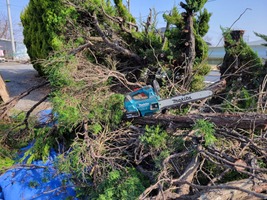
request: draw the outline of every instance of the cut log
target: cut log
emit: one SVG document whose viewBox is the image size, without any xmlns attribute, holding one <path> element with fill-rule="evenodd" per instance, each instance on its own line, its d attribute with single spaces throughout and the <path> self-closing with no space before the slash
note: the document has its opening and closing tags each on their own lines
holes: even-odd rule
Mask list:
<svg viewBox="0 0 267 200">
<path fill-rule="evenodd" d="M 202 193 L 197 199 L 200 200 L 204 200 L 210 199 L 210 200 L 214 199 L 221 200 L 232 199 L 253 200 L 266 199 L 267 195 L 265 194 L 261 194 L 261 192 L 266 192 L 266 190 L 262 191 L 263 190 L 257 190 L 266 187 L 266 183 L 262 183 L 261 181 L 249 179 L 244 179 L 237 181 L 229 182 L 226 184 L 216 186 L 219 188 L 215 189 L 212 189 Z"/>
<path fill-rule="evenodd" d="M 213 123 L 218 127 L 232 128 L 251 129 L 267 129 L 267 114 L 249 113 L 245 113 L 247 114 L 241 113 L 230 114 L 214 113 L 209 113 L 207 114 L 191 114 L 183 116 L 173 115 L 167 115 L 153 116 L 141 117 L 133 119 L 133 124 L 148 125 L 157 125 L 159 124 L 173 129 L 180 128 L 189 128 L 193 126 L 198 119 L 204 119 Z"/>
<path fill-rule="evenodd" d="M 5 82 L 2 77 L 0 73 L 0 96 L 4 103 L 5 103 L 9 101 L 9 94 L 6 88 Z"/>
</svg>

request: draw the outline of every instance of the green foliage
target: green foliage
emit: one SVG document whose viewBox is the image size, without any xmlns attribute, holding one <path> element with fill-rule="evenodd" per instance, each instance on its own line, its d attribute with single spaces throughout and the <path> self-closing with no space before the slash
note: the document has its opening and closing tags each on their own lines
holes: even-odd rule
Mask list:
<svg viewBox="0 0 267 200">
<path fill-rule="evenodd" d="M 121 120 L 123 116 L 123 107 L 124 95 L 118 94 L 113 94 L 106 99 L 103 99 L 99 98 L 96 96 L 91 96 L 89 100 L 90 111 L 87 117 L 93 125 L 93 130 L 91 130 L 95 133 L 99 131 L 100 129 L 100 124 L 104 124 L 109 126 L 110 128 L 114 128 L 118 126 L 121 122 Z M 100 96 L 103 95 L 104 96 L 106 94 L 102 93 L 101 92 Z"/>
<path fill-rule="evenodd" d="M 122 0 L 114 0 L 115 6 L 117 8 L 118 16 L 122 17 L 125 21 L 134 22 L 135 22 L 135 18 L 129 13 L 127 9 L 124 5 Z"/>
<path fill-rule="evenodd" d="M 168 134 L 162 128 L 161 129 L 159 125 L 155 127 L 153 126 L 149 127 L 151 126 L 146 125 L 145 130 L 145 131 L 144 135 L 141 135 L 140 138 L 141 142 L 152 147 L 156 149 L 158 149 L 166 147 L 166 142 Z"/>
<path fill-rule="evenodd" d="M 256 98 L 251 91 L 247 90 L 245 87 L 241 87 L 241 88 L 236 89 L 235 93 L 231 92 L 228 93 L 226 97 L 227 101 L 224 101 L 223 106 L 224 110 L 229 112 L 229 111 L 233 112 L 248 111 L 253 111 L 256 109 L 257 105 L 257 100 Z"/>
<path fill-rule="evenodd" d="M 208 55 L 208 46 L 203 39 L 203 37 L 207 32 L 210 26 L 208 25 L 211 15 L 206 9 L 202 10 L 203 7 L 207 0 L 201 0 L 193 1 L 186 1 L 187 4 L 183 4 L 182 7 L 188 12 L 198 13 L 194 18 L 193 31 L 195 39 L 195 50 L 196 54 L 193 70 L 195 75 L 198 76 L 191 85 L 191 89 L 194 91 L 202 87 L 195 87 L 203 84 L 203 79 L 200 78 L 200 76 L 205 76 L 210 70 L 205 63 L 207 59 Z M 163 17 L 172 28 L 166 30 L 165 35 L 168 42 L 164 47 L 166 58 L 168 58 L 170 63 L 177 67 L 185 65 L 184 53 L 188 51 L 186 43 L 188 39 L 187 32 L 183 31 L 188 29 L 185 19 L 178 11 L 177 7 L 174 7 L 170 15 L 164 14 Z M 180 74 L 184 73 L 182 70 Z M 186 13 L 189 15 L 191 13 Z"/>
<path fill-rule="evenodd" d="M 27 48 L 30 57 L 32 61 L 36 61 L 40 59 L 45 59 L 49 55 L 52 50 L 57 50 L 61 49 L 63 45 L 62 41 L 64 38 L 64 32 L 67 31 L 64 27 L 65 27 L 68 18 L 76 19 L 75 14 L 73 7 L 65 7 L 61 0 L 41 0 L 39 1 L 30 1 L 28 5 L 22 13 L 21 16 L 22 25 L 23 25 L 24 42 Z M 39 63 L 34 63 L 34 67 L 40 74 L 44 74 L 42 67 Z"/>
<path fill-rule="evenodd" d="M 215 136 L 214 137 L 215 129 L 214 124 L 210 122 L 203 119 L 198 119 L 200 120 L 197 120 L 193 128 L 195 131 L 196 129 L 196 135 L 198 136 L 200 135 L 204 137 L 205 141 L 205 145 L 208 146 L 214 144 L 217 140 Z"/>
<path fill-rule="evenodd" d="M 158 156 L 156 156 L 155 160 L 154 158 L 155 166 L 156 168 L 160 170 L 162 167 L 162 163 L 166 157 L 167 158 L 170 154 L 170 151 L 167 149 L 163 149 L 165 150 L 162 150 Z"/>
<path fill-rule="evenodd" d="M 267 166 L 266 162 L 262 159 L 258 159 L 257 162 L 260 168 L 266 168 Z"/>
<path fill-rule="evenodd" d="M 2 173 L 14 164 L 16 159 L 18 150 L 26 145 L 30 139 L 32 123 L 31 122 L 31 117 L 29 120 L 29 129 L 31 130 L 24 130 L 25 126 L 26 125 L 21 125 L 26 116 L 24 112 L 17 112 L 13 111 L 9 121 L 2 120 L 0 123 L 0 174 Z"/>
<path fill-rule="evenodd" d="M 262 34 L 258 33 L 255 32 L 255 35 L 261 38 L 267 42 L 267 35 Z M 266 46 L 267 46 L 267 43 L 261 45 Z"/>
<path fill-rule="evenodd" d="M 186 0 L 186 5 L 181 5 L 183 8 L 191 10 L 191 12 L 198 12 L 203 8 L 207 1 L 208 0 Z"/>
<path fill-rule="evenodd" d="M 242 79 L 242 85 L 248 87 L 248 89 L 258 89 L 260 83 L 261 85 L 262 77 L 263 75 L 264 77 L 266 73 L 266 69 L 263 68 L 262 62 L 255 51 L 251 49 L 251 47 L 247 45 L 244 41 L 242 37 L 238 40 L 234 34 L 230 29 L 226 28 L 221 28 L 227 45 L 225 47 L 226 53 L 226 57 L 224 60 L 223 66 L 222 67 L 227 69 L 230 65 L 231 67 L 237 58 L 238 60 L 238 67 L 239 68 L 234 71 L 233 66 L 228 73 L 235 73 L 241 77 Z M 253 71 L 253 73 L 249 73 L 245 72 L 246 70 Z M 239 88 L 239 85 L 236 87 Z"/>
<path fill-rule="evenodd" d="M 51 133 L 51 129 L 49 128 L 43 128 L 41 129 L 36 129 L 35 132 L 35 137 L 34 135 L 35 141 L 33 142 L 33 146 L 27 150 L 24 154 L 24 155 L 20 160 L 21 162 L 26 161 L 27 164 L 31 164 L 34 160 L 43 159 L 41 160 L 46 161 L 49 156 L 50 149 L 52 148 L 55 143 L 55 136 L 50 135 Z"/>
<path fill-rule="evenodd" d="M 226 53 L 223 64 L 220 69 L 221 73 L 226 77 L 226 88 L 224 100 L 224 105 L 227 110 L 235 111 L 239 111 L 251 109 L 252 111 L 256 109 L 256 98 L 258 91 L 267 72 L 266 68 L 263 65 L 261 60 L 255 52 L 244 41 L 242 37 L 243 32 L 233 31 L 228 28 L 222 28 L 223 33 L 225 40 L 225 49 Z"/>
<path fill-rule="evenodd" d="M 246 88 L 242 88 L 241 92 L 240 93 L 240 98 L 241 98 L 239 102 L 238 100 L 238 107 L 239 107 L 246 110 L 246 109 L 256 107 L 257 103 L 256 105 L 256 100 L 254 96 L 252 96 Z"/>
<path fill-rule="evenodd" d="M 11 153 L 8 149 L 1 148 L 0 151 L 0 174 L 3 173 L 3 172 L 14 164 L 14 158 Z M 2 146 L 1 144 L 0 147 Z"/>
<path fill-rule="evenodd" d="M 207 43 L 203 40 L 202 36 L 198 34 L 196 34 L 195 38 L 196 46 L 195 48 L 196 52 L 196 56 L 194 66 L 194 71 L 197 66 L 198 70 L 200 70 L 199 68 L 202 67 L 204 68 L 204 71 L 207 70 L 206 65 L 207 65 L 208 51 L 208 47 Z M 209 72 L 209 70 L 206 74 L 200 73 L 201 75 L 205 75 Z M 198 71 L 200 72 L 202 71 Z"/>
<path fill-rule="evenodd" d="M 207 159 L 205 160 L 205 164 L 203 164 L 203 166 L 202 170 L 209 174 L 209 179 L 207 176 L 207 174 L 203 174 L 199 173 L 198 178 L 199 181 L 201 185 L 205 185 L 209 183 L 210 181 L 210 177 L 214 177 L 218 175 L 216 174 L 221 174 L 224 170 L 223 166 L 218 166 L 220 165 L 213 163 L 215 162 L 212 162 Z"/>
<path fill-rule="evenodd" d="M 164 13 L 163 16 L 164 19 L 170 24 L 176 25 L 177 27 L 180 26 L 181 22 L 182 24 L 182 17 L 180 13 L 179 12 L 177 7 L 173 7 L 171 13 L 171 15 L 168 15 Z"/>
<path fill-rule="evenodd" d="M 81 139 L 77 139 L 71 142 L 73 143 L 70 145 L 71 151 L 66 154 L 62 154 L 58 155 L 58 160 L 56 164 L 57 164 L 58 169 L 62 171 L 68 173 L 72 173 L 76 175 L 74 176 L 80 179 L 89 179 L 90 177 L 89 172 L 90 174 L 90 168 L 89 166 L 93 164 L 92 162 L 94 161 L 90 160 L 90 155 L 88 155 L 88 152 L 86 146 L 86 141 Z M 80 162 L 80 158 L 84 158 L 84 162 Z M 85 181 L 87 180 L 82 180 Z"/>
<path fill-rule="evenodd" d="M 51 86 L 55 88 L 56 89 L 60 89 L 64 87 L 71 87 L 75 89 L 79 88 L 82 84 L 73 80 L 72 73 L 76 70 L 77 62 L 76 58 L 70 55 L 65 55 L 65 53 L 57 53 L 59 54 L 55 54 L 47 59 L 43 64 L 44 65 L 43 70 L 46 75 L 47 76 Z"/>
<path fill-rule="evenodd" d="M 192 90 L 194 91 L 198 91 L 204 88 L 205 86 L 204 81 L 204 77 L 200 75 L 195 75 L 193 78 L 191 85 Z"/>
<path fill-rule="evenodd" d="M 195 25 L 196 29 L 196 32 L 202 37 L 204 37 L 208 31 L 209 29 L 209 25 L 208 23 L 212 14 L 208 12 L 206 8 L 204 10 L 200 10 L 198 18 L 196 20 L 196 24 L 197 24 L 199 25 Z"/>
<path fill-rule="evenodd" d="M 54 92 L 53 95 L 54 96 L 51 100 L 53 104 L 53 108 L 55 112 L 56 114 L 57 112 L 57 120 L 58 124 L 60 127 L 64 127 L 67 131 L 68 129 L 70 132 L 73 127 L 81 122 L 83 118 L 81 117 L 83 116 L 80 111 L 80 101 L 77 99 L 73 97 L 68 94 L 60 92 Z"/>
<path fill-rule="evenodd" d="M 29 183 L 29 187 L 33 188 L 37 188 L 39 185 L 40 184 L 36 181 L 30 181 Z"/>
<path fill-rule="evenodd" d="M 113 200 L 120 199 L 122 200 L 137 199 L 140 194 L 145 190 L 146 186 L 148 186 L 148 182 L 146 181 L 142 175 L 133 168 L 128 168 L 126 172 L 122 171 L 114 170 L 110 172 L 106 180 L 101 183 L 97 188 L 96 190 L 92 190 L 90 199 L 101 200 Z"/>
</svg>

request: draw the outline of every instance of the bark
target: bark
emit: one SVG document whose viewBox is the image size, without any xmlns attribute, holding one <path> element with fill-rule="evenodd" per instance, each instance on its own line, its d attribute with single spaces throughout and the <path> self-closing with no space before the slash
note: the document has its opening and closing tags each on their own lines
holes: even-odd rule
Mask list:
<svg viewBox="0 0 267 200">
<path fill-rule="evenodd" d="M 185 28 L 184 32 L 186 33 L 186 40 L 185 44 L 186 48 L 185 54 L 186 52 L 186 63 L 187 65 L 185 70 L 186 80 L 185 84 L 186 88 L 188 88 L 192 80 L 193 74 L 192 75 L 193 67 L 196 55 L 195 47 L 195 43 L 194 26 L 193 28 L 194 20 L 194 11 L 187 6 L 189 5 L 187 5 L 182 2 L 180 2 L 180 6 L 186 10 L 186 13 L 183 13 L 183 15 L 185 23 Z"/>
<path fill-rule="evenodd" d="M 136 118 L 133 121 L 134 124 L 147 125 L 156 125 L 160 124 L 167 127 L 174 129 L 179 128 L 191 128 L 195 124 L 196 120 L 204 119 L 213 123 L 218 127 L 232 128 L 234 129 L 238 128 L 245 129 L 262 129 L 266 130 L 267 126 L 267 114 L 249 113 L 237 113 L 233 114 L 215 113 L 208 113 L 206 114 L 190 114 L 185 116 L 169 115 L 152 116 Z"/>
<path fill-rule="evenodd" d="M 100 27 L 96 14 L 95 13 L 92 17 L 94 26 L 99 35 L 100 35 L 107 46 L 126 56 L 130 58 L 133 58 L 136 62 L 140 64 L 142 63 L 142 59 L 136 54 L 132 52 L 125 48 L 124 48 L 116 43 L 111 42 L 103 32 Z"/>
<path fill-rule="evenodd" d="M 194 156 L 184 173 L 179 177 L 179 180 L 184 181 L 191 182 L 189 183 L 193 182 L 194 177 L 198 168 L 200 164 L 199 158 L 197 154 L 196 156 Z M 186 184 L 184 184 L 180 186 L 179 191 L 179 195 L 184 195 L 189 194 L 190 190 L 190 186 Z"/>
<path fill-rule="evenodd" d="M 216 189 L 212 189 L 204 192 L 197 198 L 195 199 L 202 200 L 210 200 L 214 199 L 221 200 L 230 199 L 251 200 L 251 199 L 255 200 L 262 199 L 266 199 L 267 195 L 261 194 L 259 194 L 265 191 L 266 193 L 266 188 L 267 184 L 262 182 L 258 180 L 248 179 L 244 179 L 242 180 L 230 182 L 226 184 L 220 185 L 218 185 Z"/>
<path fill-rule="evenodd" d="M 194 63 L 196 54 L 195 49 L 195 38 L 193 30 L 193 13 L 189 12 L 187 12 L 186 17 L 186 29 L 187 33 L 186 40 L 187 40 L 186 45 L 187 66 L 186 71 L 187 78 L 186 83 L 186 87 L 188 87 L 192 80 L 193 74 L 192 75 L 193 67 Z"/>
</svg>

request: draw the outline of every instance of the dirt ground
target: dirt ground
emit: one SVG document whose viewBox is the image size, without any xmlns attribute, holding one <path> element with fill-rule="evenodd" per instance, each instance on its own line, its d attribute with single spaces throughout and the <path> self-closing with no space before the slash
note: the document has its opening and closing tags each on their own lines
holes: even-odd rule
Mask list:
<svg viewBox="0 0 267 200">
<path fill-rule="evenodd" d="M 32 87 L 41 84 L 46 80 L 44 78 L 39 76 L 37 72 L 32 66 L 31 64 L 24 64 L 13 62 L 6 62 L 4 63 L 0 63 L 0 73 L 5 81 L 6 85 L 10 98 L 12 98 L 26 91 Z M 50 92 L 49 87 L 43 87 L 33 91 L 28 95 L 19 101 L 15 107 L 12 112 L 23 111 L 27 111 L 35 104 Z M 51 103 L 47 100 L 37 107 L 33 112 L 33 114 L 37 114 L 39 111 L 51 108 Z"/>
</svg>

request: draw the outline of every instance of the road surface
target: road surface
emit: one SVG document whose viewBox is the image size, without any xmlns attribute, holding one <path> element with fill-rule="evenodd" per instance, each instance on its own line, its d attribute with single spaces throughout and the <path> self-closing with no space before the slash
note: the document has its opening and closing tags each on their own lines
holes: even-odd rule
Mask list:
<svg viewBox="0 0 267 200">
<path fill-rule="evenodd" d="M 206 77 L 205 75 L 205 80 L 206 82 L 210 82 L 211 83 L 216 82 L 220 80 L 220 72 L 217 70 L 212 70 Z"/>
<path fill-rule="evenodd" d="M 0 73 L 6 83 L 6 86 L 10 96 L 10 98 L 16 96 L 32 87 L 40 84 L 45 81 L 44 78 L 39 76 L 37 72 L 32 66 L 31 64 L 22 64 L 14 62 L 6 62 L 4 63 L 0 63 Z M 19 101 L 15 107 L 16 110 L 27 111 L 35 104 L 50 92 L 48 87 L 44 87 L 31 92 L 30 94 Z M 34 113 L 36 113 L 41 110 L 50 108 L 51 104 L 47 101 L 38 106 Z"/>
</svg>

